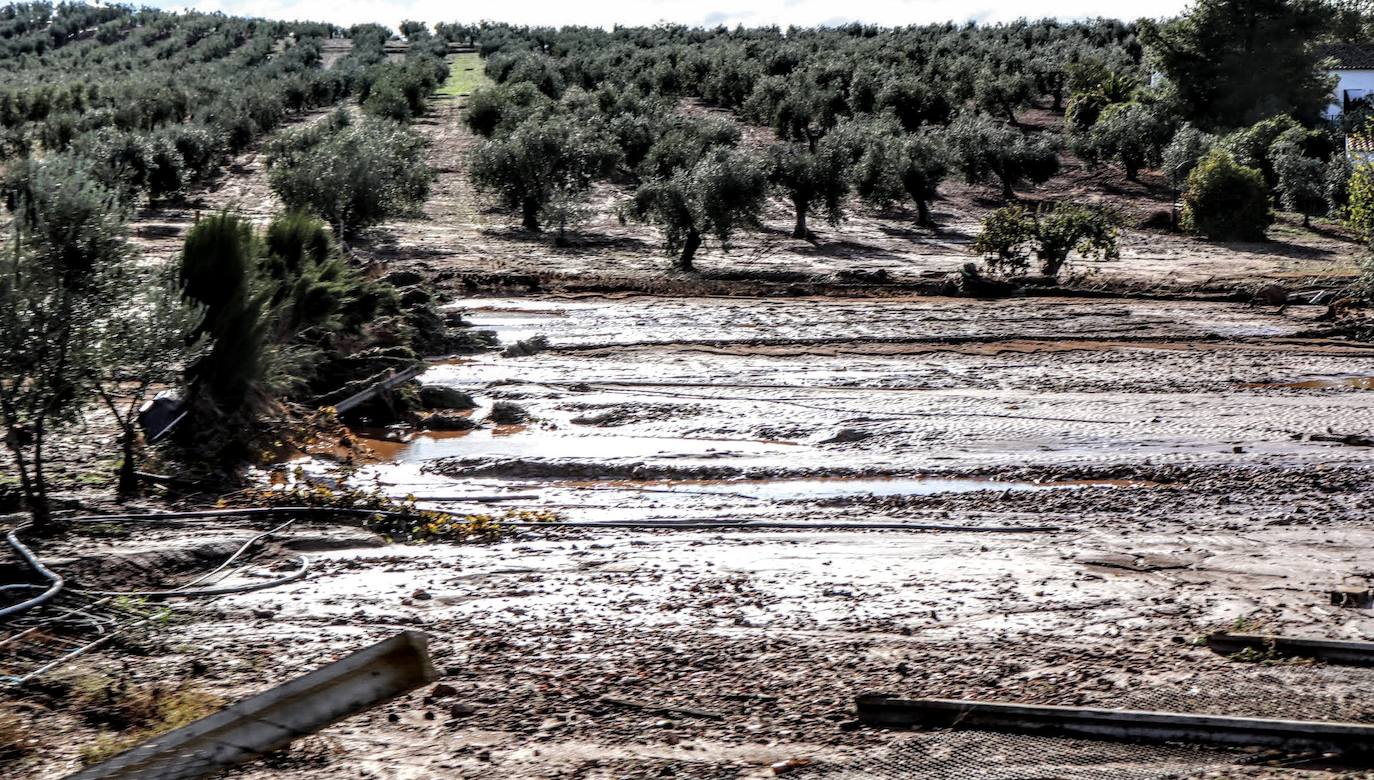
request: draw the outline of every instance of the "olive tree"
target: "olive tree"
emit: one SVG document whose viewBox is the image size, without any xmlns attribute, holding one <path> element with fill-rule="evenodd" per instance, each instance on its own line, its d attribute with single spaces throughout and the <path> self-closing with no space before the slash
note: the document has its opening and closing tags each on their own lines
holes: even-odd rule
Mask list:
<svg viewBox="0 0 1374 780">
<path fill-rule="evenodd" d="M 121 311 L 100 321 L 96 335 L 97 356 L 91 377 L 95 392 L 115 420 L 120 432 L 121 463 L 118 473 L 118 492 L 125 497 L 138 493 L 137 452 L 139 440 L 139 415 L 149 393 L 158 387 L 175 388 L 182 382 L 186 368 L 201 356 L 209 340 L 195 335 L 202 312 L 184 298 L 173 266 L 132 275 L 124 285 L 131 293 Z"/>
<path fill-rule="evenodd" d="M 615 168 L 620 156 L 619 150 L 600 127 L 574 121 L 569 117 L 528 118 L 508 134 L 485 141 L 475 152 L 471 172 L 472 181 L 479 189 L 494 194 L 504 206 L 519 212 L 525 229 L 538 232 L 541 228 L 541 218 L 560 216 L 560 233 L 570 213 L 569 204 L 588 190 L 594 181 L 607 175 Z"/>
<path fill-rule="evenodd" d="M 1161 156 L 1161 167 L 1166 177 L 1175 188 L 1181 189 L 1194 167 L 1205 156 L 1217 145 L 1218 139 L 1213 135 L 1204 132 L 1189 124 L 1184 124 L 1175 133 L 1172 140 L 1165 148 Z"/>
<path fill-rule="evenodd" d="M 916 133 L 883 132 L 881 125 L 864 141 L 864 151 L 855 169 L 856 190 L 862 199 L 879 207 L 885 207 L 908 198 L 916 205 L 920 226 L 935 227 L 928 204 L 938 195 L 938 187 L 947 175 L 950 165 L 950 154 L 941 131 L 929 129 Z"/>
<path fill-rule="evenodd" d="M 1137 181 L 1139 172 L 1143 167 L 1160 165 L 1165 145 L 1169 142 L 1171 128 L 1168 121 L 1154 107 L 1135 102 L 1108 105 L 1078 147 L 1089 159 L 1115 162 L 1123 168 L 1128 181 Z"/>
<path fill-rule="evenodd" d="M 341 114 L 321 127 L 308 127 L 285 134 L 268 148 L 269 184 L 289 209 L 307 211 L 327 220 L 341 238 L 350 238 L 365 228 L 414 211 L 428 196 L 433 174 L 424 159 L 425 139 L 412 129 L 391 120 L 367 116 L 355 123 Z"/>
<path fill-rule="evenodd" d="M 707 150 L 692 164 L 678 168 L 669 175 L 644 182 L 637 190 L 632 205 L 637 219 L 662 226 L 668 251 L 678 253 L 677 267 L 684 271 L 693 271 L 693 259 L 705 236 L 714 236 L 724 247 L 740 227 L 758 224 L 766 193 L 767 180 L 763 165 L 747 153 L 728 147 L 717 146 Z"/>
<path fill-rule="evenodd" d="M 1303 215 L 1303 226 L 1310 226 L 1310 216 L 1324 214 L 1328 208 L 1326 193 L 1326 166 L 1321 160 L 1292 151 L 1287 151 L 1276 156 L 1273 161 L 1278 180 L 1277 193 L 1281 204 L 1285 209 Z"/>
<path fill-rule="evenodd" d="M 129 265 L 130 251 L 122 229 L 122 214 L 117 195 L 90 176 L 86 165 L 60 156 L 43 163 L 22 163 L 3 187 L 10 218 L 4 250 L 0 250 L 0 415 L 5 445 L 14 461 L 25 500 L 37 529 L 51 526 L 46 445 L 53 430 L 78 421 L 101 358 L 98 334 L 103 323 L 126 314 L 120 282 Z"/>
<path fill-rule="evenodd" d="M 847 170 L 849 164 L 848 150 L 831 135 L 819 142 L 814 150 L 801 143 L 777 144 L 769 149 L 770 159 L 769 182 L 792 203 L 795 213 L 795 225 L 791 237 L 805 239 L 812 236 L 807 224 L 808 214 L 815 212 L 822 214 L 830 225 L 837 225 L 843 217 L 843 201 L 850 188 Z"/>
<path fill-rule="evenodd" d="M 964 113 L 948 128 L 947 136 L 954 159 L 969 183 L 980 183 L 995 178 L 1000 184 L 1003 197 L 1009 200 L 1015 197 L 1014 186 L 1027 182 L 1039 184 L 1048 181 L 1059 169 L 1057 150 L 1053 141 L 1044 137 L 1029 137 L 1016 128 L 985 116 Z"/>
</svg>

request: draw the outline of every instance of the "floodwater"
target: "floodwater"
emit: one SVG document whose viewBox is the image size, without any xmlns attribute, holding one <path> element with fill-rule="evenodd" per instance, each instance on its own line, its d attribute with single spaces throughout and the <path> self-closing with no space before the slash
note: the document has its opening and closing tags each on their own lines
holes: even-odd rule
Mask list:
<svg viewBox="0 0 1374 780">
<path fill-rule="evenodd" d="M 1275 394 L 1253 384 L 1258 366 L 1270 376 L 1308 377 L 1293 388 L 1374 387 L 1367 350 L 1297 336 L 1308 324 L 1301 313 L 1277 315 L 1246 306 L 1132 301 L 878 299 L 664 299 L 645 297 L 465 299 L 456 304 L 476 327 L 494 329 L 503 344 L 542 334 L 552 346 L 540 354 L 507 358 L 495 352 L 434 364 L 420 380 L 463 389 L 480 404 L 471 417 L 486 427 L 466 432 L 388 432 L 367 443 L 381 461 L 370 472 L 388 491 L 448 509 L 465 506 L 463 496 L 495 496 L 502 506 L 556 509 L 564 517 L 586 519 L 774 517 L 801 502 L 850 504 L 871 498 L 1000 493 L 1151 486 L 1121 469 L 1193 464 L 1320 464 L 1371 459 L 1367 448 L 1338 448 L 1304 440 L 1305 433 L 1374 429 L 1374 411 L 1354 393 Z M 497 400 L 520 404 L 534 417 L 526 426 L 488 426 L 483 419 Z"/>
</svg>

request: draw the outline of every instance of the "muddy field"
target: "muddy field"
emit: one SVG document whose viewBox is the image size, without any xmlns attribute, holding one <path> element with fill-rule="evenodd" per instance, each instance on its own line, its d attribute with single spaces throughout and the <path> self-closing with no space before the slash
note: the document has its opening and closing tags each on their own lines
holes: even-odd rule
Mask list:
<svg viewBox="0 0 1374 780">
<path fill-rule="evenodd" d="M 248 576 L 269 577 L 306 555 L 310 576 L 279 588 L 179 605 L 170 621 L 81 661 L 67 673 L 190 686 L 229 700 L 262 690 L 403 628 L 428 632 L 442 681 L 232 774 L 244 778 L 898 778 L 1356 777 L 1330 767 L 1272 768 L 1272 756 L 943 732 L 915 734 L 869 728 L 856 721 L 852 701 L 860 692 L 1374 722 L 1374 671 L 1287 662 L 1248 663 L 1212 654 L 1198 638 L 1226 628 L 1374 641 L 1371 610 L 1332 606 L 1329 591 L 1374 586 L 1369 489 L 1374 476 L 1374 348 L 1326 334 L 1320 306 L 1264 307 L 1196 300 L 1023 298 L 995 301 L 908 295 L 877 285 L 825 296 L 751 296 L 753 280 L 842 279 L 842 272 L 887 270 L 893 279 L 939 278 L 962 264 L 986 194 L 950 185 L 939 234 L 893 228 L 894 221 L 861 214 L 814 245 L 785 238 L 786 213 L 771 215 L 772 232 L 702 258 L 703 276 L 732 295 L 656 295 L 666 264 L 649 229 L 619 223 L 609 205 L 564 248 L 511 230 L 507 216 L 486 210 L 463 178 L 472 143 L 455 100 L 422 121 L 440 178 L 424 214 L 381 231 L 357 251 L 384 267 L 424 270 L 478 329 L 493 329 L 504 346 L 545 335 L 547 349 L 514 357 L 495 352 L 436 361 L 420 381 L 460 389 L 477 399 L 476 431 L 436 433 L 371 429 L 356 479 L 431 508 L 467 513 L 555 512 L 562 520 L 665 524 L 667 528 L 529 528 L 492 545 L 391 545 L 354 527 L 298 525 L 280 531 Z M 1121 261 L 1089 269 L 1084 286 L 1179 292 L 1348 278 L 1355 251 L 1343 238 L 1281 226 L 1271 244 L 1221 247 L 1170 234 L 1131 231 Z M 120 589 L 178 584 L 268 526 L 217 522 L 50 543 L 43 551 L 57 567 Z M 258 218 L 272 211 L 258 158 L 248 154 L 203 200 L 143 215 L 138 232 L 149 252 L 172 252 L 195 211 L 246 202 Z M 62 777 L 101 727 L 42 689 L 15 699 L 52 734 L 40 755 L 0 776 Z M 532 419 L 516 426 L 486 419 L 499 401 L 520 405 Z M 522 274 L 539 282 L 517 295 L 485 289 Z M 620 293 L 573 294 L 573 289 L 612 280 Z M 738 520 L 794 526 L 743 530 L 717 526 Z M 332 463 L 305 459 L 291 464 L 324 474 Z"/>
</svg>

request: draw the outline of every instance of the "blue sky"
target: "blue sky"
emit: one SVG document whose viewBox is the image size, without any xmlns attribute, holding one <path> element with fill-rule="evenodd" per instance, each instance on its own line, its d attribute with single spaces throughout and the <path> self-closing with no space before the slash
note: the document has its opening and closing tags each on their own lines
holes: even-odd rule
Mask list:
<svg viewBox="0 0 1374 780">
<path fill-rule="evenodd" d="M 436 0 L 186 0 L 180 2 L 151 1 L 151 5 L 172 9 L 186 8 L 272 18 L 320 20 L 346 25 L 370 20 L 394 27 L 403 19 L 418 19 L 430 22 L 491 20 L 525 24 L 610 26 L 614 24 L 647 25 L 663 21 L 696 25 L 818 25 L 856 21 L 886 25 L 968 20 L 993 21 L 1051 16 L 1068 19 L 1104 15 L 1126 19 L 1174 15 L 1185 7 L 1183 0 L 1119 0 L 1113 4 L 1086 0 L 896 0 L 744 0 L 716 3 L 706 0 L 617 0 L 594 2 L 570 0 L 505 0 L 495 3 L 467 3 Z"/>
</svg>

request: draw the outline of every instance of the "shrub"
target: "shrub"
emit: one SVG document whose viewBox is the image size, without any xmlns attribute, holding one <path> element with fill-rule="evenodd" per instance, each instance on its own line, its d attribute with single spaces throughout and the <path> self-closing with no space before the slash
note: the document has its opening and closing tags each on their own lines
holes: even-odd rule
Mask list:
<svg viewBox="0 0 1374 780">
<path fill-rule="evenodd" d="M 1271 222 L 1269 191 L 1260 170 L 1238 164 L 1230 152 L 1215 150 L 1201 160 L 1188 177 L 1185 190 L 1182 223 L 1185 229 L 1213 240 L 1263 240 L 1265 230 Z"/>
<path fill-rule="evenodd" d="M 1374 166 L 1367 163 L 1355 167 L 1348 181 L 1348 206 L 1346 223 L 1359 239 L 1367 243 L 1374 243 Z"/>
<path fill-rule="evenodd" d="M 1108 211 L 1062 203 L 1053 208 L 1043 208 L 1033 212 L 1019 205 L 1007 206 L 992 212 L 983 221 L 981 230 L 974 243 L 974 249 L 985 254 L 990 270 L 1007 275 L 1025 274 L 1032 256 L 1039 262 L 1041 274 L 1056 277 L 1074 251 L 1083 257 L 1114 259 L 1118 257 L 1118 219 Z"/>
<path fill-rule="evenodd" d="M 1274 165 L 1278 180 L 1277 192 L 1282 206 L 1289 211 L 1302 214 L 1304 226 L 1309 226 L 1311 215 L 1320 215 L 1327 210 L 1325 187 L 1325 167 L 1321 160 L 1290 151 L 1274 157 Z"/>
</svg>

